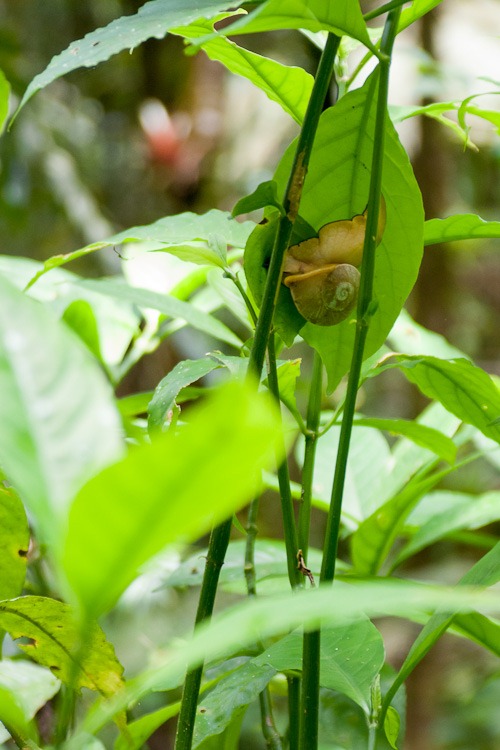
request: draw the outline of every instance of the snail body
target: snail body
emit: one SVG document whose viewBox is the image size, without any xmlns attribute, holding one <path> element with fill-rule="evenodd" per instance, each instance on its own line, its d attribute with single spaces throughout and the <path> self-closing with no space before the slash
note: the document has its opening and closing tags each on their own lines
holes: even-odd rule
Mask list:
<svg viewBox="0 0 500 750">
<path fill-rule="evenodd" d="M 327 326 L 335 325 L 345 320 L 356 306 L 360 276 L 358 268 L 361 264 L 365 237 L 367 211 L 362 214 L 354 216 L 351 220 L 340 220 L 324 225 L 319 231 L 319 236 L 304 241 L 289 248 L 285 257 L 283 283 L 289 288 L 296 307 L 306 320 L 316 325 Z M 376 244 L 380 243 L 385 226 L 385 202 L 382 195 L 377 231 Z"/>
</svg>

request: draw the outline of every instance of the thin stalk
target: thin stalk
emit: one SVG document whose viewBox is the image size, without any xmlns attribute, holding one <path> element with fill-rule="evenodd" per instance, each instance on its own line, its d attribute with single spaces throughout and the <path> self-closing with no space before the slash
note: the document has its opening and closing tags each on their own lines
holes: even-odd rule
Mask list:
<svg viewBox="0 0 500 750">
<path fill-rule="evenodd" d="M 301 574 L 297 566 L 297 554 L 299 549 L 293 502 L 291 491 L 288 464 L 286 458 L 278 464 L 277 472 L 280 494 L 281 506 L 287 562 L 288 577 L 292 588 L 298 588 L 302 583 Z M 279 387 L 277 374 L 274 338 L 272 335 L 268 343 L 268 365 L 269 369 L 268 376 L 269 389 L 279 405 Z M 277 446 L 279 455 L 286 455 L 283 437 L 280 431 L 282 445 Z"/>
<path fill-rule="evenodd" d="M 273 247 L 258 321 L 249 361 L 249 371 L 259 379 L 263 366 L 282 275 L 284 256 L 289 243 L 295 219 L 298 213 L 301 196 L 317 128 L 332 75 L 334 62 L 340 40 L 336 35 L 329 34 L 320 60 L 311 95 L 298 141 L 293 163 L 283 202 L 285 213 L 281 218 Z"/>
<path fill-rule="evenodd" d="M 363 15 L 364 20 L 367 21 L 371 20 L 383 14 L 407 4 L 411 0 L 390 0 L 390 1 L 379 7 L 372 10 L 368 12 Z"/>
<path fill-rule="evenodd" d="M 315 350 L 314 352 L 313 365 L 307 410 L 305 440 L 305 449 L 302 476 L 302 488 L 298 524 L 298 545 L 302 552 L 306 563 L 309 544 L 313 475 L 320 417 L 322 391 L 323 369 L 321 358 Z"/>
<path fill-rule="evenodd" d="M 215 528 L 211 534 L 198 606 L 195 621 L 196 625 L 210 618 L 213 611 L 219 576 L 223 564 L 229 541 L 232 523 L 232 517 Z M 192 742 L 197 705 L 203 669 L 203 664 L 188 672 L 184 685 L 175 742 L 175 750 L 190 750 Z"/>
<path fill-rule="evenodd" d="M 261 718 L 262 733 L 266 743 L 266 747 L 270 750 L 282 750 L 283 746 L 281 737 L 275 725 L 272 712 L 272 708 L 269 691 L 267 687 L 259 694 L 259 699 Z"/>
<path fill-rule="evenodd" d="M 259 382 L 268 345 L 276 301 L 281 280 L 284 255 L 289 243 L 294 221 L 297 215 L 304 182 L 317 127 L 330 82 L 334 61 L 340 40 L 335 35 L 329 34 L 319 65 L 297 146 L 296 152 L 284 199 L 285 215 L 281 221 L 272 252 L 261 309 L 259 314 L 248 366 L 249 379 Z M 188 673 L 184 688 L 174 750 L 191 750 L 193 732 L 202 668 Z M 219 576 L 206 575 L 209 568 L 208 560 L 202 585 L 196 623 L 211 617 Z M 221 566 L 224 560 L 232 521 L 228 520 L 212 531 L 207 558 L 213 558 L 216 547 Z M 298 572 L 289 570 L 290 580 L 296 580 Z M 294 544 L 296 549 L 296 530 L 295 540 L 288 538 L 288 545 Z M 291 505 L 291 497 L 285 505 Z"/>
<path fill-rule="evenodd" d="M 356 399 L 365 343 L 371 316 L 376 240 L 384 151 L 385 122 L 387 103 L 389 73 L 392 49 L 401 11 L 400 7 L 390 12 L 386 22 L 382 39 L 379 69 L 379 82 L 368 206 L 368 210 L 358 302 L 356 331 L 343 415 L 326 530 L 321 573 L 321 584 L 330 583 L 334 581 L 345 477 Z M 307 659 L 311 662 L 308 668 L 307 689 L 303 692 L 299 750 L 315 750 L 317 746 L 320 666 L 320 631 L 310 634 L 304 641 L 304 648 L 308 648 Z"/>
<path fill-rule="evenodd" d="M 299 750 L 300 715 L 300 687 L 301 681 L 299 677 L 295 676 L 288 676 L 287 680 L 288 684 L 288 702 L 289 724 L 289 750 Z"/>
<path fill-rule="evenodd" d="M 391 55 L 398 24 L 401 8 L 399 7 L 390 12 L 385 26 L 380 49 L 384 54 L 379 66 L 379 82 L 368 207 L 368 211 L 357 312 L 356 332 L 340 434 L 330 507 L 328 516 L 321 576 L 321 582 L 330 582 L 334 580 L 340 522 L 340 518 L 346 471 L 356 400 L 366 338 L 370 322 L 373 288 L 377 226 L 380 201 L 385 135 L 385 120 L 386 116 Z"/>
</svg>

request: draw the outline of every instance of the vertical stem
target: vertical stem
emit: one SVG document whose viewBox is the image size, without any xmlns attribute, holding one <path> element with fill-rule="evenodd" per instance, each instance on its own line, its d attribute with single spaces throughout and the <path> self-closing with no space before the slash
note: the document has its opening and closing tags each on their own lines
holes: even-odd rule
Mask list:
<svg viewBox="0 0 500 750">
<path fill-rule="evenodd" d="M 317 441 L 317 433 L 319 425 L 322 391 L 322 382 L 323 366 L 320 356 L 314 351 L 313 365 L 307 411 L 304 461 L 302 472 L 302 482 L 301 503 L 299 511 L 298 528 L 298 545 L 301 550 L 306 561 L 308 552 L 310 527 L 313 474 Z"/>
<path fill-rule="evenodd" d="M 288 701 L 289 723 L 289 750 L 299 750 L 300 714 L 300 677 L 290 676 L 287 678 L 288 686 Z"/>
<path fill-rule="evenodd" d="M 389 14 L 384 30 L 381 45 L 382 58 L 379 64 L 379 82 L 372 161 L 367 222 L 365 237 L 358 303 L 356 332 L 340 434 L 333 484 L 330 508 L 328 516 L 321 576 L 321 582 L 330 582 L 334 580 L 343 493 L 356 399 L 365 343 L 370 321 L 370 307 L 372 303 L 377 228 L 380 200 L 385 138 L 385 124 L 391 55 L 401 10 L 399 6 Z"/>
<path fill-rule="evenodd" d="M 297 567 L 298 540 L 294 513 L 293 500 L 291 493 L 288 464 L 286 458 L 278 466 L 277 472 L 279 485 L 285 544 L 287 556 L 287 567 L 290 584 L 294 589 L 302 584 L 301 574 Z M 268 344 L 269 366 L 268 378 L 269 388 L 279 405 L 279 388 L 277 375 L 274 337 L 270 336 Z M 280 433 L 283 444 L 279 446 L 278 455 L 286 455 L 282 433 Z"/>
<path fill-rule="evenodd" d="M 365 343 L 371 316 L 376 241 L 384 151 L 385 119 L 386 115 L 390 61 L 401 10 L 399 6 L 389 14 L 382 37 L 379 70 L 379 82 L 367 217 L 357 314 L 357 324 L 336 462 L 326 531 L 321 574 L 321 584 L 331 583 L 334 579 L 345 477 L 357 393 Z M 307 687 L 303 691 L 299 750 L 316 750 L 318 733 L 319 684 L 320 670 L 320 632 L 310 633 L 304 640 L 304 658 L 309 660 Z"/>
<path fill-rule="evenodd" d="M 232 523 L 232 517 L 213 530 L 210 539 L 204 574 L 196 616 L 195 623 L 198 624 L 211 617 L 213 610 L 218 581 L 229 541 Z M 175 750 L 190 750 L 192 742 L 197 705 L 203 669 L 203 665 L 188 672 L 184 685 L 175 742 Z"/>
<path fill-rule="evenodd" d="M 273 249 L 263 298 L 249 360 L 248 375 L 259 383 L 269 339 L 277 296 L 281 280 L 284 255 L 289 243 L 294 221 L 298 212 L 301 194 L 317 127 L 332 74 L 334 61 L 340 39 L 330 33 L 319 64 L 308 106 L 299 138 L 295 157 L 284 200 L 285 214 L 281 221 Z M 190 750 L 191 746 L 202 668 L 189 672 L 184 687 L 175 746 L 175 750 Z M 208 575 L 206 581 L 204 575 L 196 623 L 211 616 L 218 578 L 218 571 L 216 576 Z M 229 540 L 231 519 L 215 529 L 211 536 L 208 556 L 212 557 L 215 546 L 222 565 Z M 298 571 L 289 569 L 290 580 L 296 580 Z M 296 545 L 296 530 L 294 539 L 288 538 L 288 545 Z M 202 609 L 202 598 L 206 604 Z"/>
<path fill-rule="evenodd" d="M 256 581 L 254 556 L 255 548 L 255 541 L 257 533 L 257 520 L 259 505 L 259 498 L 256 496 L 249 506 L 246 529 L 246 534 L 244 572 L 248 596 L 256 596 Z"/>
</svg>

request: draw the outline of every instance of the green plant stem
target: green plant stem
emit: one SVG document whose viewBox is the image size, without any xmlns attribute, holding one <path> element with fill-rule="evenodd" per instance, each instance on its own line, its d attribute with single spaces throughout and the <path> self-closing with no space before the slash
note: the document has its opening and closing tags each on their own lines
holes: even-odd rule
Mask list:
<svg viewBox="0 0 500 750">
<path fill-rule="evenodd" d="M 401 11 L 400 6 L 390 12 L 385 26 L 380 49 L 385 54 L 379 65 L 379 80 L 371 174 L 367 220 L 358 303 L 356 331 L 341 428 L 333 483 L 330 510 L 328 516 L 321 576 L 322 583 L 330 582 L 334 580 L 340 522 L 340 518 L 346 471 L 356 400 L 365 344 L 371 317 L 377 227 L 380 201 L 385 139 L 385 127 L 391 54 Z"/>
<path fill-rule="evenodd" d="M 270 750 L 282 750 L 283 746 L 281 737 L 275 725 L 272 712 L 272 708 L 269 690 L 267 687 L 259 694 L 259 699 L 261 718 L 262 733 L 266 743 L 266 747 Z"/>
<path fill-rule="evenodd" d="M 289 243 L 295 219 L 298 213 L 300 200 L 318 124 L 332 75 L 334 62 L 340 39 L 330 33 L 320 60 L 311 95 L 298 141 L 292 167 L 283 202 L 285 213 L 281 218 L 272 251 L 261 307 L 249 360 L 249 371 L 259 379 L 262 371 L 279 289 L 281 281 L 284 256 Z"/>
<path fill-rule="evenodd" d="M 322 362 L 318 352 L 314 351 L 312 372 L 307 411 L 306 423 L 304 459 L 302 473 L 302 489 L 298 523 L 298 544 L 306 561 L 308 552 L 311 514 L 313 475 L 320 417 L 322 392 L 323 370 Z"/>
<path fill-rule="evenodd" d="M 384 30 L 381 47 L 382 54 L 379 65 L 379 82 L 368 207 L 367 227 L 366 227 L 358 302 L 356 331 L 343 415 L 326 530 L 321 575 L 321 584 L 330 583 L 334 581 L 343 493 L 352 426 L 365 343 L 371 316 L 376 241 L 384 151 L 385 122 L 387 103 L 389 72 L 392 49 L 401 9 L 397 8 L 389 14 Z M 320 668 L 320 631 L 309 634 L 304 640 L 304 664 L 308 660 L 307 675 L 303 675 L 304 686 L 302 696 L 300 738 L 299 750 L 315 750 L 317 746 Z"/>
<path fill-rule="evenodd" d="M 365 21 L 371 20 L 377 17 L 394 9 L 399 8 L 409 2 L 409 0 L 390 0 L 390 1 L 379 7 L 372 10 L 368 12 L 363 15 Z"/>
<path fill-rule="evenodd" d="M 232 523 L 232 517 L 215 528 L 211 534 L 198 606 L 195 621 L 196 625 L 210 618 L 213 611 L 219 576 L 223 564 L 229 541 Z M 190 750 L 192 742 L 197 705 L 203 669 L 203 664 L 188 672 L 184 685 L 175 742 L 175 750 Z"/>
<path fill-rule="evenodd" d="M 277 473 L 279 486 L 285 545 L 286 549 L 288 577 L 292 588 L 298 588 L 302 583 L 301 574 L 297 567 L 298 540 L 294 512 L 293 500 L 291 492 L 289 471 L 283 437 L 280 437 L 282 444 L 278 446 L 277 455 L 284 455 L 285 459 L 278 463 Z M 268 377 L 269 389 L 279 405 L 279 387 L 277 373 L 274 339 L 272 335 L 268 343 Z"/>
<path fill-rule="evenodd" d="M 288 676 L 287 680 L 288 684 L 288 693 L 289 733 L 289 750 L 298 750 L 299 746 L 300 716 L 300 689 L 301 681 L 299 677 L 295 676 Z"/>
</svg>

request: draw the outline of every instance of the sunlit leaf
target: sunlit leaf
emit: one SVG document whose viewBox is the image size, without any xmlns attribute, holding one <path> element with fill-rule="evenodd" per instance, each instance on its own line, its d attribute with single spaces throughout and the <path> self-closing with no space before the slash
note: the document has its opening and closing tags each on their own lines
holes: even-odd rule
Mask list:
<svg viewBox="0 0 500 750">
<path fill-rule="evenodd" d="M 443 0 L 413 0 L 411 6 L 402 10 L 398 26 L 398 32 L 400 32 L 412 24 L 431 10 L 440 4 Z"/>
<path fill-rule="evenodd" d="M 120 16 L 107 26 L 89 33 L 82 39 L 72 42 L 67 49 L 53 58 L 45 70 L 33 79 L 27 89 L 20 104 L 20 108 L 38 91 L 60 77 L 82 67 L 93 67 L 124 50 L 131 51 L 149 38 L 162 39 L 173 27 L 184 26 L 201 17 L 210 18 L 227 9 L 231 4 L 222 0 L 218 2 L 203 0 L 152 0 L 143 5 L 136 14 Z"/>
<path fill-rule="evenodd" d="M 468 358 L 463 352 L 448 342 L 445 337 L 417 324 L 404 308 L 400 313 L 388 337 L 389 342 L 395 351 L 409 355 L 419 354 L 428 355 L 445 359 L 450 359 L 459 357 Z"/>
<path fill-rule="evenodd" d="M 74 493 L 83 482 L 122 454 L 121 426 L 111 390 L 100 368 L 77 338 L 41 304 L 23 294 L 0 276 L 0 385 L 2 396 L 0 411 L 0 462 L 5 473 L 33 514 L 35 523 L 45 541 L 51 541 L 59 550 L 69 504 Z"/>
<path fill-rule="evenodd" d="M 147 739 L 164 723 L 178 714 L 180 707 L 180 702 L 178 702 L 159 709 L 143 716 L 127 725 L 127 735 L 122 735 L 115 741 L 114 750 L 138 750 L 142 748 Z"/>
<path fill-rule="evenodd" d="M 63 683 L 75 685 L 77 689 L 84 686 L 109 698 L 123 687 L 122 673 L 123 669 L 116 658 L 112 645 L 107 641 L 101 628 L 95 623 L 87 622 L 84 646 L 81 650 L 81 633 L 75 618 L 75 614 L 67 604 L 54 599 L 37 596 L 28 596 L 0 602 L 0 626 L 10 634 L 13 639 L 26 638 L 27 642 L 19 642 L 18 646 L 35 661 L 49 668 Z"/>
<path fill-rule="evenodd" d="M 10 86 L 3 72 L 0 69 L 0 132 L 2 131 L 3 127 L 8 115 L 9 107 Z"/>
<path fill-rule="evenodd" d="M 24 660 L 15 660 L 5 659 L 0 662 L 0 719 L 8 719 L 4 712 L 5 700 L 9 693 L 12 697 L 13 702 L 19 710 L 18 717 L 22 726 L 30 737 L 30 730 L 29 723 L 35 715 L 59 690 L 60 682 L 49 670 Z M 0 727 L 0 741 L 4 740 L 2 729 Z M 16 722 L 13 724 L 17 729 Z"/>
<path fill-rule="evenodd" d="M 487 221 L 475 214 L 456 214 L 444 219 L 432 219 L 425 222 L 424 229 L 424 245 L 431 245 L 441 243 L 472 239 L 489 238 L 500 238 L 500 221 Z"/>
<path fill-rule="evenodd" d="M 432 451 L 449 463 L 453 463 L 456 455 L 456 447 L 452 440 L 437 430 L 418 423 L 414 421 L 393 419 L 361 418 L 356 418 L 354 424 L 362 426 L 366 426 L 386 431 L 394 435 L 400 435 L 408 438 L 417 444 Z"/>
<path fill-rule="evenodd" d="M 314 32 L 326 30 L 340 35 L 344 33 L 357 39 L 371 48 L 371 43 L 363 17 L 357 0 L 338 0 L 326 3 L 322 0 L 269 0 L 256 8 L 248 15 L 231 24 L 231 29 L 227 31 L 231 36 L 235 35 L 285 29 L 306 29 Z"/>
<path fill-rule="evenodd" d="M 471 590 L 464 586 L 450 588 L 412 583 L 408 581 L 376 579 L 371 581 L 349 584 L 338 581 L 331 587 L 322 586 L 315 589 L 247 601 L 226 611 L 202 628 L 187 642 L 171 649 L 165 661 L 136 679 L 124 693 L 111 702 L 103 704 L 83 721 L 81 731 L 94 732 L 122 708 L 182 672 L 187 663 L 193 666 L 205 661 L 223 657 L 260 640 L 285 633 L 300 626 L 310 629 L 347 624 L 368 617 L 388 615 L 403 617 L 413 617 L 437 608 L 454 613 L 478 610 L 488 613 L 500 613 L 500 605 L 497 592 Z"/>
<path fill-rule="evenodd" d="M 213 524 L 226 518 L 248 501 L 258 487 L 259 470 L 268 465 L 274 450 L 276 431 L 274 412 L 264 394 L 257 395 L 236 384 L 227 384 L 196 410 L 192 409 L 193 419 L 177 434 L 163 433 L 151 444 L 136 448 L 122 461 L 108 468 L 81 489 L 71 508 L 64 560 L 64 568 L 73 591 L 88 612 L 98 615 L 110 608 L 134 577 L 140 566 L 170 543 L 195 539 L 208 531 Z"/>
<path fill-rule="evenodd" d="M 15 597 L 21 594 L 25 578 L 30 537 L 28 523 L 23 505 L 13 490 L 0 486 L 0 599 L 7 599 Z"/>
<path fill-rule="evenodd" d="M 500 415 L 500 391 L 486 372 L 465 359 L 443 360 L 432 357 L 406 357 L 402 355 L 396 357 L 395 367 L 400 368 L 410 382 L 414 383 L 425 395 L 440 402 L 447 409 L 463 421 L 476 427 L 486 436 L 500 443 L 500 424 L 494 423 Z"/>
</svg>

